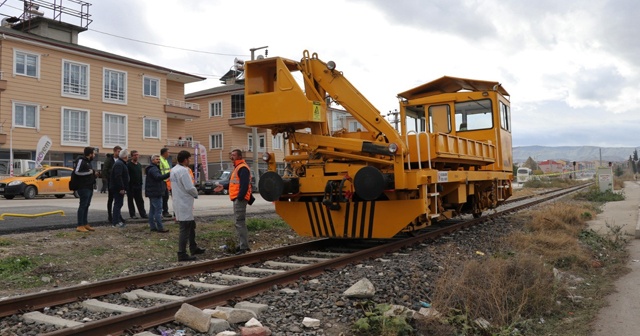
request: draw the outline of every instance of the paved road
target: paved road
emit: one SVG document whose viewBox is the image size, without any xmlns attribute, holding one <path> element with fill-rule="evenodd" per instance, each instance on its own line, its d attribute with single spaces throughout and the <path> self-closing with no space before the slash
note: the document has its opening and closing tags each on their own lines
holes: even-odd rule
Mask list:
<svg viewBox="0 0 640 336">
<path fill-rule="evenodd" d="M 77 223 L 76 217 L 79 200 L 69 195 L 62 199 L 50 197 L 39 197 L 29 200 L 17 197 L 11 201 L 0 197 L 0 215 L 5 219 L 0 221 L 0 235 L 22 231 L 34 231 L 49 228 L 75 227 Z M 232 203 L 226 195 L 199 195 L 195 202 L 194 216 L 213 216 L 217 215 L 228 216 L 233 214 Z M 90 206 L 89 221 L 92 226 L 110 225 L 107 221 L 108 217 L 106 209 L 107 195 L 95 192 Z M 263 199 L 257 194 L 255 203 L 247 209 L 248 213 L 274 212 L 274 204 Z M 7 213 L 32 215 L 60 210 L 64 211 L 64 216 L 57 214 L 29 218 L 8 216 Z M 129 217 L 128 208 L 125 197 L 125 202 L 122 213 L 126 221 Z M 127 221 L 132 222 L 146 223 L 145 219 Z M 149 202 L 145 197 L 145 206 L 148 211 Z M 171 199 L 169 199 L 169 209 L 172 210 Z"/>
</svg>

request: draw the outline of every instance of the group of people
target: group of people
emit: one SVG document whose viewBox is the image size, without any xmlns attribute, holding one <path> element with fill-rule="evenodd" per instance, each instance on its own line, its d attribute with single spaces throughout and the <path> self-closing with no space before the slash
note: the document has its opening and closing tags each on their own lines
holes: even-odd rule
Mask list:
<svg viewBox="0 0 640 336">
<path fill-rule="evenodd" d="M 172 217 L 168 208 L 169 193 L 171 192 L 173 209 L 179 228 L 178 251 L 178 261 L 191 261 L 196 259 L 195 255 L 204 253 L 206 249 L 198 247 L 195 237 L 196 224 L 193 213 L 194 200 L 198 198 L 198 190 L 194 184 L 193 173 L 189 167 L 191 152 L 184 150 L 177 154 L 177 165 L 171 167 L 168 148 L 162 148 L 159 155 L 152 155 L 150 164 L 145 169 L 144 194 L 149 200 L 149 213 L 146 212 L 142 195 L 143 182 L 142 165 L 138 162 L 139 154 L 136 150 L 129 151 L 118 146 L 114 146 L 112 155 L 108 155 L 103 165 L 102 176 L 106 178 L 108 197 L 107 203 L 108 219 L 113 227 L 124 228 L 126 223 L 121 213 L 125 195 L 128 195 L 129 218 L 136 219 L 136 206 L 142 218 L 147 218 L 151 232 L 165 233 L 170 231 L 163 226 L 162 217 Z M 253 203 L 250 182 L 251 176 L 249 167 L 242 157 L 242 153 L 238 148 L 229 153 L 234 166 L 229 185 L 229 196 L 234 205 L 235 225 L 239 242 L 237 254 L 242 254 L 250 251 L 246 223 L 246 206 Z M 96 155 L 93 147 L 85 147 L 83 156 L 74 161 L 74 178 L 79 181 L 77 191 L 80 201 L 77 216 L 77 232 L 96 231 L 88 222 L 88 213 L 94 189 L 95 178 L 100 175 L 93 169 L 92 162 Z M 224 187 L 220 184 L 214 191 L 221 192 Z"/>
</svg>

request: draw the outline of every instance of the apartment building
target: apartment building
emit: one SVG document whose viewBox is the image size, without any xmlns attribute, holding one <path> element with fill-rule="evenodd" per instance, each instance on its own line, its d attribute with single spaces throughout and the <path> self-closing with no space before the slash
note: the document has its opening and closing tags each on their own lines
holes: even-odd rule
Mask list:
<svg viewBox="0 0 640 336">
<path fill-rule="evenodd" d="M 149 163 L 149 155 L 158 153 L 162 147 L 168 146 L 174 153 L 182 147 L 182 138 L 194 120 L 200 118 L 201 111 L 198 104 L 186 102 L 184 96 L 185 84 L 201 81 L 205 78 L 126 57 L 78 45 L 78 34 L 86 30 L 86 26 L 79 26 L 39 16 L 12 23 L 3 22 L 0 35 L 0 160 L 8 160 L 11 150 L 15 159 L 35 159 L 38 140 L 46 134 L 53 144 L 41 163 L 60 166 L 71 166 L 73 160 L 87 146 L 96 147 L 100 153 L 95 163 L 99 170 L 105 156 L 116 145 L 140 151 L 142 164 Z"/>
</svg>

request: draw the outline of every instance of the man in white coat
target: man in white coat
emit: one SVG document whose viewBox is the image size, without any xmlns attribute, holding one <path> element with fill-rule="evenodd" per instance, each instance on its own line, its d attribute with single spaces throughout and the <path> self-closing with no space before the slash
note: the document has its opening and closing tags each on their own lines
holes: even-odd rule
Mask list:
<svg viewBox="0 0 640 336">
<path fill-rule="evenodd" d="M 195 255 L 204 253 L 205 249 L 198 247 L 195 240 L 195 231 L 196 225 L 193 214 L 194 199 L 198 198 L 198 192 L 193 183 L 189 166 L 189 161 L 191 154 L 187 151 L 180 151 L 177 157 L 178 165 L 171 168 L 170 175 L 170 179 L 172 190 L 173 209 L 179 225 L 178 261 L 192 261 L 196 259 Z M 190 255 L 186 252 L 187 244 L 189 245 Z"/>
</svg>

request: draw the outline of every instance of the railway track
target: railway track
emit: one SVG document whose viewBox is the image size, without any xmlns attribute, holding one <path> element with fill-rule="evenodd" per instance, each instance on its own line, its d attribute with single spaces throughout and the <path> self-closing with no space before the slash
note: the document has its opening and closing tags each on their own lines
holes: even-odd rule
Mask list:
<svg viewBox="0 0 640 336">
<path fill-rule="evenodd" d="M 203 309 L 240 301 L 273 288 L 297 281 L 303 277 L 315 277 L 328 270 L 340 268 L 437 238 L 467 228 L 503 215 L 571 193 L 586 186 L 581 186 L 547 193 L 541 196 L 515 200 L 504 206 L 500 210 L 477 219 L 443 222 L 413 236 L 384 241 L 350 241 L 325 239 L 237 256 L 192 264 L 174 268 L 50 291 L 11 298 L 0 301 L 0 317 L 8 318 L 31 319 L 45 315 L 49 307 L 79 304 L 93 300 L 101 300 L 115 294 L 127 293 L 145 288 L 158 288 L 164 283 L 181 283 L 190 288 L 201 286 L 210 288 L 194 291 L 187 297 L 176 296 L 170 301 L 158 301 L 147 307 L 136 307 L 136 311 L 103 314 L 95 321 L 68 323 L 68 327 L 49 327 L 57 330 L 49 332 L 44 335 L 106 335 L 134 334 L 149 328 L 173 321 L 175 314 L 184 303 Z M 201 279 L 210 286 L 199 285 Z M 245 271 L 250 277 L 240 274 Z"/>
</svg>

